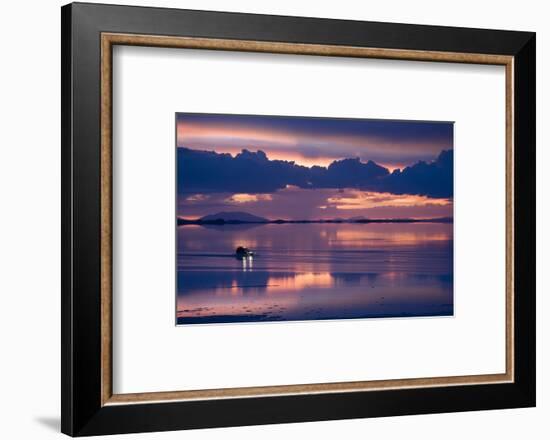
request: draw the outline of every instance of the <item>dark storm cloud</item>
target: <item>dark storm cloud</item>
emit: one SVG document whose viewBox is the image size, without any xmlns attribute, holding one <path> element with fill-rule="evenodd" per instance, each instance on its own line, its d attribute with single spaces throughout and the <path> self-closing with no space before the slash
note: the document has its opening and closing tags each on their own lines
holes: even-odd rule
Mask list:
<svg viewBox="0 0 550 440">
<path fill-rule="evenodd" d="M 388 176 L 380 182 L 381 190 L 396 194 L 412 194 L 425 195 L 431 197 L 453 197 L 453 150 L 446 150 L 441 152 L 435 161 L 428 163 L 421 161 L 412 166 L 407 167 L 402 170 L 396 169 L 392 174 Z"/>
<path fill-rule="evenodd" d="M 213 152 L 177 148 L 178 172 L 178 194 L 217 193 L 246 193 L 250 194 L 273 193 L 290 185 L 302 188 L 318 189 L 323 188 L 350 188 L 399 194 L 423 195 L 430 197 L 453 197 L 453 150 L 444 150 L 431 162 L 420 161 L 415 164 L 391 173 L 385 168 L 372 161 L 364 162 L 354 158 L 333 161 L 328 167 L 305 167 L 289 161 L 270 160 L 263 151 L 252 152 L 245 150 L 235 156 Z"/>
</svg>

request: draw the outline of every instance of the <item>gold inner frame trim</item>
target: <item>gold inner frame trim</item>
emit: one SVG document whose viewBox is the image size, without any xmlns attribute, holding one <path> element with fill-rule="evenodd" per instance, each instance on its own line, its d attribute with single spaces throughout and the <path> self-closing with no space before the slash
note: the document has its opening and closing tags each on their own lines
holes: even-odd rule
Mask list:
<svg viewBox="0 0 550 440">
<path fill-rule="evenodd" d="M 108 33 L 101 33 L 101 401 L 101 405 L 136 404 L 147 402 L 178 401 L 326 393 L 350 392 L 399 389 L 514 382 L 514 290 L 513 285 L 514 253 L 513 208 L 514 186 L 514 143 L 513 138 L 514 60 L 512 56 L 484 54 L 411 50 L 257 41 Z M 113 394 L 112 353 L 112 324 L 113 320 L 112 299 L 112 132 L 112 49 L 114 45 L 122 45 L 194 49 L 255 52 L 265 53 L 346 57 L 501 65 L 505 66 L 506 84 L 506 255 L 506 303 L 505 332 L 506 348 L 505 373 L 497 374 L 361 381 L 250 387 L 119 394 Z"/>
</svg>

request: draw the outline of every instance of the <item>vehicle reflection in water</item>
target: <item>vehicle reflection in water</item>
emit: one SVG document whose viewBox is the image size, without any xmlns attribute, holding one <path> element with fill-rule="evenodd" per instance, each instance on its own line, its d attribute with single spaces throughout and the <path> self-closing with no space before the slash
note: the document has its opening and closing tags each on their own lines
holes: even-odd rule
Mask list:
<svg viewBox="0 0 550 440">
<path fill-rule="evenodd" d="M 251 271 L 253 268 L 253 260 L 254 262 L 253 256 L 249 256 L 251 257 L 240 258 L 240 259 L 242 262 L 242 269 L 244 272 L 249 271 Z"/>
</svg>

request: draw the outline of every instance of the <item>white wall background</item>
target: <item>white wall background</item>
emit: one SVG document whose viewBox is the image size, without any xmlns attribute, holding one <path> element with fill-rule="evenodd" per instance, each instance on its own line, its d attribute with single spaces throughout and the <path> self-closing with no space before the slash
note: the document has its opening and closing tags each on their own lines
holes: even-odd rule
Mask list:
<svg viewBox="0 0 550 440">
<path fill-rule="evenodd" d="M 60 197 L 60 97 L 60 0 L 5 2 L 0 6 L 2 66 L 0 70 L 0 200 L 2 211 L 0 218 L 0 428 L 1 438 L 55 438 L 59 436 L 60 302 Z M 266 0 L 261 2 L 252 0 L 164 0 L 120 1 L 129 4 L 320 17 L 538 31 L 538 194 L 538 406 L 530 409 L 435 415 L 222 429 L 167 433 L 130 435 L 119 438 L 257 439 L 315 437 L 328 438 L 389 438 L 456 439 L 490 437 L 499 439 L 546 438 L 549 430 L 550 404 L 550 389 L 543 370 L 548 365 L 550 350 L 546 342 L 550 328 L 543 320 L 548 307 L 542 295 L 550 286 L 549 268 L 543 266 L 543 255 L 550 246 L 550 242 L 541 225 L 550 215 L 549 199 L 542 196 L 550 190 L 550 177 L 542 172 L 546 154 L 541 150 L 549 136 L 543 132 L 543 116 L 550 100 L 549 93 L 542 80 L 549 67 L 550 20 L 543 2 L 533 0 L 489 2 L 466 0 L 451 5 L 445 2 L 422 0 L 390 0 L 383 2 L 359 2 L 355 0 L 324 1 Z"/>
</svg>

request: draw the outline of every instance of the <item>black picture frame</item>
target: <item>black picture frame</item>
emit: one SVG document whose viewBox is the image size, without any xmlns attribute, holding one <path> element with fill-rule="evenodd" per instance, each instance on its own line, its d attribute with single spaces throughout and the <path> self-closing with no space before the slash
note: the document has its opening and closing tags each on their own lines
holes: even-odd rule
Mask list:
<svg viewBox="0 0 550 440">
<path fill-rule="evenodd" d="M 62 62 L 62 110 L 61 121 L 62 143 L 62 391 L 62 432 L 75 436 L 296 422 L 524 407 L 535 406 L 535 324 L 535 33 L 524 32 L 259 15 L 77 3 L 62 6 Z M 102 405 L 101 337 L 101 202 L 100 195 L 101 95 L 100 36 L 102 32 L 345 46 L 502 55 L 512 56 L 514 61 L 513 137 L 514 251 L 514 380 L 510 383 L 445 386 L 356 392 L 326 393 L 131 404 Z"/>
</svg>

